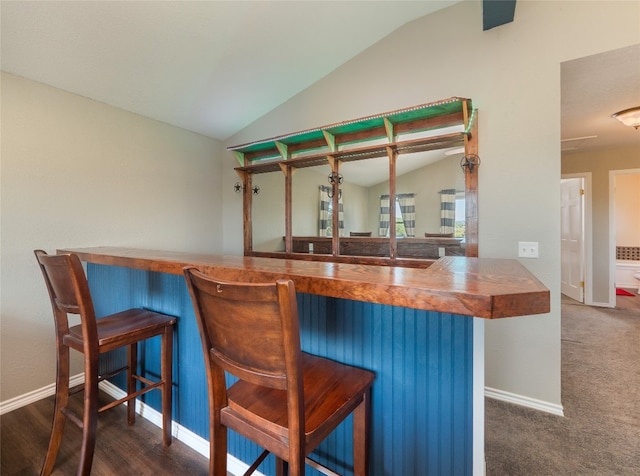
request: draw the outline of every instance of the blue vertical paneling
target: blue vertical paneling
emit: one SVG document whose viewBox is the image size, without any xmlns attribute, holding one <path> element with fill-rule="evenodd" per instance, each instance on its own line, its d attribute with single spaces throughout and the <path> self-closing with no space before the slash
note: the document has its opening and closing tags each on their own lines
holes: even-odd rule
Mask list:
<svg viewBox="0 0 640 476">
<path fill-rule="evenodd" d="M 462 316 L 345 300 L 298 293 L 302 349 L 308 352 L 372 370 L 377 374 L 372 393 L 371 450 L 371 474 L 376 475 L 469 475 L 472 471 L 472 362 L 473 352 L 472 319 Z M 174 346 L 174 420 L 199 435 L 208 439 L 207 393 L 201 345 L 189 296 L 182 276 L 171 275 L 89 264 L 88 274 L 98 316 L 133 306 L 146 307 L 178 317 Z M 317 448 L 313 457 L 341 474 L 352 475 L 352 422 L 350 417 Z M 245 462 L 253 461 L 260 451 L 254 444 L 230 432 L 229 452 Z M 151 376 L 159 373 L 157 342 L 149 344 L 144 352 L 144 368 Z M 271 457 L 259 468 L 265 475 L 273 474 Z M 159 398 L 153 396 L 146 401 L 159 410 Z M 100 364 L 110 366 L 117 357 L 110 356 Z M 308 474 L 320 474 L 308 467 Z"/>
<path fill-rule="evenodd" d="M 87 268 L 88 277 L 97 316 L 121 310 L 128 307 L 143 307 L 178 317 L 174 335 L 173 388 L 173 419 L 200 436 L 208 439 L 208 407 L 206 382 L 204 378 L 204 362 L 199 334 L 191 302 L 182 276 L 148 272 L 116 267 L 89 264 Z M 160 338 L 154 338 L 157 342 L 139 349 L 143 363 L 143 375 L 154 377 L 160 373 L 159 354 Z M 100 362 L 102 367 L 115 368 L 115 359 L 124 364 L 125 353 L 118 351 Z M 142 397 L 145 402 L 160 412 L 160 392 L 150 392 Z M 124 376 L 113 378 L 113 383 L 124 389 Z"/>
</svg>

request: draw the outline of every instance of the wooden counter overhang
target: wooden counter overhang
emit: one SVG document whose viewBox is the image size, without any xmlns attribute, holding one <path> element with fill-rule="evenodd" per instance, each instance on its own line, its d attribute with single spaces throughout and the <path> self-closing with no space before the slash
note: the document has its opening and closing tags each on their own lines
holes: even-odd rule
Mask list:
<svg viewBox="0 0 640 476">
<path fill-rule="evenodd" d="M 550 309 L 550 292 L 517 260 L 457 257 L 443 257 L 427 268 L 423 269 L 252 257 L 230 256 L 112 247 L 60 249 L 57 253 L 76 253 L 84 262 L 181 275 L 184 266 L 194 266 L 206 273 L 231 281 L 265 282 L 277 279 L 292 279 L 299 292 L 346 299 L 493 319 L 515 316 L 548 313 Z"/>
</svg>

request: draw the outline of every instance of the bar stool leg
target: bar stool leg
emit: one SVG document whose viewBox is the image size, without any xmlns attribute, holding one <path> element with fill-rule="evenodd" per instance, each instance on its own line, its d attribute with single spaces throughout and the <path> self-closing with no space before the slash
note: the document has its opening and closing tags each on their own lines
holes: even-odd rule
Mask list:
<svg viewBox="0 0 640 476">
<path fill-rule="evenodd" d="M 172 440 L 172 364 L 173 336 L 173 327 L 168 325 L 162 335 L 161 366 L 161 371 L 163 383 L 162 390 L 163 447 L 170 447 Z"/>
<path fill-rule="evenodd" d="M 134 376 L 137 372 L 137 343 L 130 344 L 127 349 L 128 360 L 127 379 L 127 391 L 128 397 L 136 391 L 136 384 Z M 127 401 L 127 412 L 128 424 L 132 426 L 135 422 L 136 404 L 136 399 L 131 399 Z"/>
<path fill-rule="evenodd" d="M 276 476 L 286 476 L 287 472 L 286 471 L 286 465 L 284 460 L 278 457 L 276 457 L 276 466 L 275 468 L 276 472 Z"/>
<path fill-rule="evenodd" d="M 303 457 L 302 461 L 296 460 L 288 462 L 288 476 L 304 476 L 306 468 L 305 467 L 305 460 Z"/>
<path fill-rule="evenodd" d="M 354 476 L 365 476 L 369 474 L 368 435 L 370 404 L 370 398 L 368 392 L 363 395 L 363 400 L 353 412 L 353 442 L 354 464 Z"/>
<path fill-rule="evenodd" d="M 217 386 L 214 387 L 214 382 L 218 381 L 222 381 L 224 375 L 222 370 L 206 363 L 207 384 L 210 389 L 208 393 L 209 415 L 210 413 L 209 424 L 210 462 L 209 467 L 209 476 L 215 476 L 226 475 L 227 463 L 227 445 L 228 441 L 227 428 L 221 422 L 219 409 L 216 405 L 216 400 L 226 401 L 226 398 L 221 400 L 221 396 L 226 395 L 224 390 Z M 215 392 L 219 392 L 218 395 L 213 396 Z M 217 376 L 214 375 L 219 372 Z"/>
<path fill-rule="evenodd" d="M 227 428 L 218 423 L 216 426 L 213 422 L 210 426 L 210 466 L 209 475 L 211 476 L 226 475 L 227 459 Z"/>
<path fill-rule="evenodd" d="M 62 439 L 66 418 L 63 410 L 67 408 L 69 393 L 69 348 L 60 344 L 57 353 L 56 392 L 55 398 L 54 415 L 50 439 L 44 463 L 41 472 L 41 476 L 49 476 L 53 470 Z"/>
<path fill-rule="evenodd" d="M 85 365 L 84 409 L 83 412 L 83 432 L 80 457 L 80 462 L 77 475 L 88 476 L 90 475 L 96 439 L 98 411 L 98 354 L 97 353 L 86 356 Z"/>
</svg>

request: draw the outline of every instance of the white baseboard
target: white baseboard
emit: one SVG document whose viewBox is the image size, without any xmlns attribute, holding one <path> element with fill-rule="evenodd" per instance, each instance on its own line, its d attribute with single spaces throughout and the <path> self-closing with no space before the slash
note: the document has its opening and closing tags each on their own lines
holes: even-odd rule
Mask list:
<svg viewBox="0 0 640 476">
<path fill-rule="evenodd" d="M 1 415 L 25 406 L 55 394 L 55 383 L 51 384 L 23 395 L 10 399 L 6 401 L 0 402 L 0 415 Z M 70 377 L 70 386 L 72 387 L 84 383 L 84 373 L 83 373 Z"/>
<path fill-rule="evenodd" d="M 615 287 L 620 288 L 634 289 L 638 289 L 639 287 L 638 282 L 628 281 L 626 281 L 618 282 L 616 280 Z"/>
<path fill-rule="evenodd" d="M 209 441 L 203 438 L 174 421 L 172 423 L 172 436 L 179 440 L 205 457 L 209 458 Z M 158 411 L 138 400 L 136 407 L 136 412 L 146 419 L 160 428 L 162 427 L 162 414 Z M 227 471 L 234 475 L 243 475 L 250 466 L 228 453 L 227 458 Z M 123 398 L 126 393 L 118 387 L 105 380 L 99 384 L 100 389 L 115 399 Z M 258 476 L 265 476 L 261 473 L 256 471 L 254 474 Z"/>
<path fill-rule="evenodd" d="M 564 416 L 564 413 L 562 405 L 554 404 L 549 402 L 536 399 L 488 387 L 485 387 L 485 396 L 494 399 L 526 407 L 560 416 Z"/>
<path fill-rule="evenodd" d="M 585 304 L 596 307 L 613 308 L 615 308 L 615 294 L 614 297 L 614 302 L 612 303 L 606 302 L 592 301 Z"/>
</svg>

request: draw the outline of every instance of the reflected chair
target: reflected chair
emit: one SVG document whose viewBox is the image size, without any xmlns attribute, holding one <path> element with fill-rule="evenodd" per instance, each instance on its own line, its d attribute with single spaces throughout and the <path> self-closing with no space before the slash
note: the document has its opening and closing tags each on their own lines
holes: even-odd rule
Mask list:
<svg viewBox="0 0 640 476">
<path fill-rule="evenodd" d="M 297 306 L 293 281 L 280 280 L 269 284 L 232 283 L 215 280 L 192 267 L 185 267 L 184 272 L 193 303 L 202 341 L 209 394 L 210 436 L 210 476 L 226 476 L 227 450 L 227 429 L 232 429 L 265 449 L 245 474 L 251 474 L 271 451 L 276 457 L 276 474 L 282 475 L 287 461 L 290 476 L 305 475 L 305 463 L 327 474 L 335 474 L 306 457 L 347 417 L 353 412 L 354 475 L 368 475 L 368 426 L 370 407 L 370 390 L 374 377 L 372 372 L 301 352 Z M 225 370 L 239 379 L 227 389 L 225 378 Z"/>
<path fill-rule="evenodd" d="M 135 398 L 151 390 L 158 389 L 162 394 L 163 445 L 167 448 L 171 443 L 172 401 L 172 354 L 174 317 L 142 309 L 130 309 L 97 319 L 85 274 L 78 256 L 74 254 L 50 255 L 40 249 L 34 251 L 48 290 L 53 311 L 56 335 L 57 367 L 55 405 L 52 429 L 48 448 L 41 475 L 49 475 L 53 470 L 62 439 L 65 422 L 68 419 L 82 429 L 82 439 L 78 475 L 90 475 L 96 437 L 98 413 L 128 401 L 128 424 L 135 423 Z M 155 336 L 161 336 L 161 378 L 155 382 L 137 374 L 137 343 Z M 123 370 L 127 370 L 127 396 L 98 408 L 98 382 Z M 99 375 L 99 354 L 125 346 L 128 350 L 128 365 L 106 375 Z M 69 349 L 74 349 L 84 354 L 84 385 L 69 390 Z M 79 418 L 68 407 L 70 393 L 84 390 L 83 416 Z M 79 315 L 81 324 L 69 326 L 69 314 Z M 143 384 L 141 390 L 136 390 L 136 380 Z"/>
</svg>

